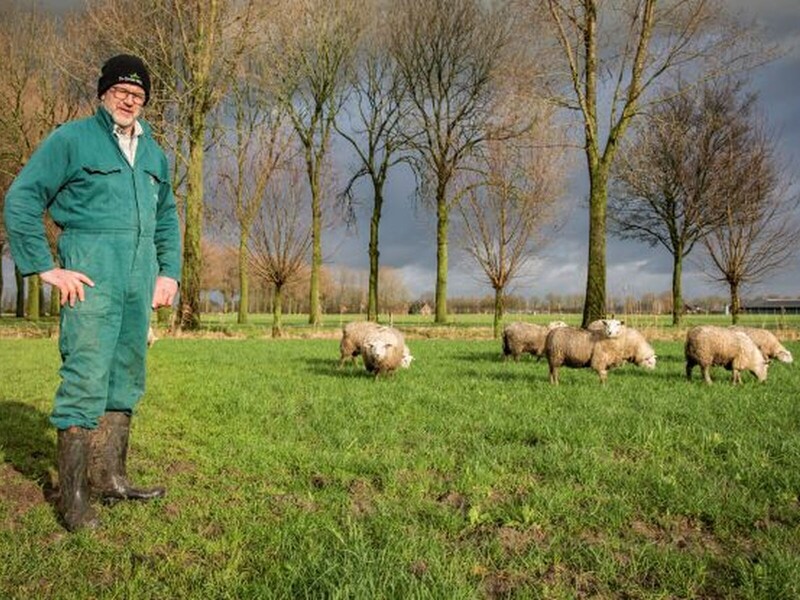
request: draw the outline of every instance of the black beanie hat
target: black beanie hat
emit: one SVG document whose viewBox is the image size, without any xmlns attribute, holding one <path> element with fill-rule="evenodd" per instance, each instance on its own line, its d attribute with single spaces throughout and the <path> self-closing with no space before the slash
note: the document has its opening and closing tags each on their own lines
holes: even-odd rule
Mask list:
<svg viewBox="0 0 800 600">
<path fill-rule="evenodd" d="M 112 57 L 102 66 L 101 75 L 98 81 L 98 99 L 112 86 L 119 83 L 124 83 L 136 85 L 142 88 L 145 93 L 145 105 L 149 101 L 151 84 L 148 70 L 143 61 L 137 56 L 123 54 Z"/>
</svg>

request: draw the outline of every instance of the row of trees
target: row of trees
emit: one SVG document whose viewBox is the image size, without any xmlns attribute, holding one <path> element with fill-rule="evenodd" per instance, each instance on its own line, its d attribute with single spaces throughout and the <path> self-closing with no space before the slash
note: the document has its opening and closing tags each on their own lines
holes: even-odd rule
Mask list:
<svg viewBox="0 0 800 600">
<path fill-rule="evenodd" d="M 646 197 L 623 179 L 629 168 L 614 169 L 632 122 L 658 123 L 671 97 L 689 97 L 701 82 L 752 67 L 765 55 L 725 13 L 721 0 L 514 0 L 486 3 L 475 0 L 94 0 L 62 22 L 4 3 L 0 39 L 8 67 L 0 75 L 0 95 L 11 109 L 0 117 L 0 184 L 5 188 L 41 139 L 57 123 L 92 109 L 97 66 L 111 54 L 122 51 L 142 55 L 151 69 L 156 93 L 147 111 L 172 159 L 174 186 L 182 210 L 184 255 L 179 320 L 184 329 L 200 324 L 204 237 L 210 230 L 236 247 L 240 322 L 247 321 L 250 274 L 273 286 L 276 323 L 280 318 L 282 290 L 307 273 L 309 322 L 320 323 L 323 232 L 335 218 L 353 218 L 365 203 L 370 214 L 368 318 L 377 319 L 380 302 L 379 231 L 389 175 L 401 163 L 412 169 L 417 181 L 417 199 L 435 213 L 437 270 L 434 302 L 436 323 L 447 321 L 448 248 L 453 214 L 459 215 L 460 238 L 495 292 L 495 324 L 498 329 L 506 292 L 558 218 L 567 149 L 573 144 L 583 150 L 589 182 L 589 229 L 584 324 L 606 314 L 606 225 L 610 215 L 624 236 L 632 233 L 619 218 L 633 201 L 608 209 L 608 189 L 615 177 L 622 182 L 620 201 Z M 690 83 L 665 96 L 658 93 L 672 75 L 691 79 Z M 345 147 L 357 162 L 349 174 L 331 153 Z M 750 139 L 730 137 L 724 149 L 732 157 Z M 737 210 L 735 224 L 754 211 Z M 637 157 L 642 128 L 629 160 Z M 711 240 L 710 220 L 702 238 Z"/>
</svg>

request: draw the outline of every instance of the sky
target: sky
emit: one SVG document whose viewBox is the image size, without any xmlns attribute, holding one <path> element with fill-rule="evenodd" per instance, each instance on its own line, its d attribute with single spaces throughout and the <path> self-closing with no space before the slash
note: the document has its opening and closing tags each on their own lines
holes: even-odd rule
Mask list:
<svg viewBox="0 0 800 600">
<path fill-rule="evenodd" d="M 769 41 L 780 44 L 785 51 L 781 58 L 759 69 L 753 79 L 753 89 L 758 92 L 761 107 L 770 124 L 780 135 L 779 146 L 793 173 L 800 173 L 800 66 L 800 0 L 724 0 L 729 7 L 762 26 Z M 413 181 L 408 171 L 400 169 L 390 176 L 380 233 L 380 265 L 394 268 L 401 274 L 412 298 L 434 293 L 436 274 L 435 217 L 432 211 L 415 205 L 413 198 Z M 574 171 L 569 175 L 570 186 L 563 199 L 563 225 L 547 245 L 537 253 L 527 273 L 513 284 L 509 291 L 523 296 L 544 298 L 547 294 L 570 295 L 585 292 L 588 231 L 588 187 L 584 157 L 577 154 L 572 162 Z M 607 244 L 607 293 L 609 298 L 665 292 L 671 288 L 672 257 L 665 250 L 630 241 L 621 241 L 609 236 Z M 368 212 L 367 208 L 358 213 L 359 219 L 356 230 L 334 229 L 323 232 L 323 248 L 326 267 L 368 270 Z M 448 297 L 483 296 L 492 292 L 475 263 L 458 250 L 458 240 L 451 234 Z M 792 261 L 768 280 L 745 289 L 745 297 L 766 296 L 800 297 L 800 255 L 799 251 Z M 726 296 L 726 289 L 709 280 L 690 256 L 684 265 L 683 292 L 686 300 L 711 295 Z M 78 0 L 63 0 L 49 3 L 58 7 L 79 4 Z M 5 279 L 13 282 L 7 262 L 4 267 Z"/>
<path fill-rule="evenodd" d="M 779 145 L 791 165 L 790 171 L 799 173 L 800 160 L 800 0 L 728 0 L 725 4 L 764 27 L 767 39 L 780 44 L 787 52 L 781 59 L 759 69 L 752 86 L 759 93 L 761 107 L 773 128 L 780 133 Z M 529 273 L 512 285 L 512 291 L 523 296 L 544 298 L 548 294 L 572 295 L 585 293 L 588 234 L 588 182 L 582 153 L 572 161 L 575 171 L 570 177 L 572 183 L 563 200 L 566 217 L 565 223 L 548 245 L 538 252 Z M 380 264 L 399 269 L 412 295 L 429 294 L 434 291 L 436 273 L 435 218 L 431 211 L 413 209 L 408 174 L 400 173 L 391 183 L 391 194 L 385 206 L 380 235 Z M 630 241 L 621 241 L 609 236 L 607 243 L 607 293 L 609 298 L 663 292 L 671 289 L 672 257 L 666 250 Z M 457 250 L 457 241 L 451 234 L 448 297 L 481 296 L 492 293 L 475 263 Z M 336 263 L 362 269 L 367 269 L 368 222 L 365 211 L 361 216 L 357 235 L 335 235 L 326 244 L 328 254 Z M 768 280 L 745 289 L 745 297 L 766 296 L 800 297 L 800 251 L 793 261 Z M 686 300 L 711 295 L 727 296 L 727 289 L 709 280 L 690 256 L 684 265 L 683 294 Z"/>
</svg>

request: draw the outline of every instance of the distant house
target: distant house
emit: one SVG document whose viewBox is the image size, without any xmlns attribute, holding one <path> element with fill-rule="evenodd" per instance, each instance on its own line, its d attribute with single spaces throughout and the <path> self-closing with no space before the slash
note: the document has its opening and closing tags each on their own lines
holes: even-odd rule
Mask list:
<svg viewBox="0 0 800 600">
<path fill-rule="evenodd" d="M 423 301 L 416 301 L 411 304 L 408 309 L 408 314 L 417 314 L 425 316 L 429 316 L 433 313 L 432 309 L 428 303 Z"/>
<path fill-rule="evenodd" d="M 747 303 L 742 307 L 741 312 L 751 314 L 800 314 L 800 299 L 791 299 L 767 298 L 765 299 L 757 299 Z"/>
</svg>

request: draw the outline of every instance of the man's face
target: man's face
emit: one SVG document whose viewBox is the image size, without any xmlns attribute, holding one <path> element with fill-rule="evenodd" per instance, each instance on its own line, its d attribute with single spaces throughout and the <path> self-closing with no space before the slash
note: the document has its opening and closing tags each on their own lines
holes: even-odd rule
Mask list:
<svg viewBox="0 0 800 600">
<path fill-rule="evenodd" d="M 136 85 L 124 83 L 114 85 L 107 90 L 101 98 L 103 104 L 112 116 L 114 122 L 120 127 L 125 130 L 129 130 L 141 113 L 145 98 L 145 93 L 143 89 Z"/>
</svg>

